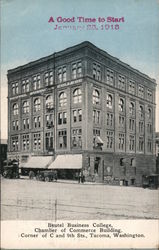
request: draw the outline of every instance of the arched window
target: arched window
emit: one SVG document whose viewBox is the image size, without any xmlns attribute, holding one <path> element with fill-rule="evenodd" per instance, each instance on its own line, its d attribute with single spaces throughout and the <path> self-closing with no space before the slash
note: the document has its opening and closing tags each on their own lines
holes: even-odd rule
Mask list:
<svg viewBox="0 0 159 250">
<path fill-rule="evenodd" d="M 96 89 L 94 89 L 93 92 L 93 104 L 99 104 L 100 100 L 100 95 L 98 90 Z"/>
<path fill-rule="evenodd" d="M 142 118 L 144 117 L 143 105 L 142 107 L 140 104 L 139 109 L 139 117 Z"/>
<path fill-rule="evenodd" d="M 107 102 L 106 100 L 107 106 L 108 108 L 112 109 L 113 104 L 113 100 L 112 95 L 108 94 L 107 95 Z"/>
<path fill-rule="evenodd" d="M 130 102 L 129 107 L 129 111 L 131 115 L 134 115 L 135 109 L 134 103 L 132 102 Z"/>
<path fill-rule="evenodd" d="M 119 111 L 122 112 L 124 111 L 124 101 L 121 97 L 119 100 Z"/>
<path fill-rule="evenodd" d="M 81 103 L 82 101 L 82 93 L 80 88 L 78 88 L 74 90 L 73 93 L 73 103 Z"/>
<path fill-rule="evenodd" d="M 151 108 L 148 108 L 148 119 L 151 119 L 152 117 L 152 112 Z"/>
<path fill-rule="evenodd" d="M 40 110 L 40 99 L 38 98 L 37 97 L 34 101 L 34 111 L 36 112 Z"/>
<path fill-rule="evenodd" d="M 53 106 L 53 97 L 50 95 L 49 94 L 46 98 L 46 108 L 52 108 Z"/>
<path fill-rule="evenodd" d="M 23 113 L 29 113 L 29 102 L 28 101 L 24 101 L 23 104 Z"/>
<path fill-rule="evenodd" d="M 59 95 L 59 105 L 60 107 L 68 105 L 67 104 L 67 96 L 65 92 L 61 92 Z"/>
<path fill-rule="evenodd" d="M 19 112 L 18 108 L 18 104 L 16 103 L 14 104 L 13 105 L 13 113 L 14 115 L 18 115 L 18 110 Z"/>
</svg>

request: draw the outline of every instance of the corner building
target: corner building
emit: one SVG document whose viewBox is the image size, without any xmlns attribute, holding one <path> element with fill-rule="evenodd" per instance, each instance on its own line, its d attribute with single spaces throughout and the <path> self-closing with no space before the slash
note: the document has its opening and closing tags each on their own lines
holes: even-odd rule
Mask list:
<svg viewBox="0 0 159 250">
<path fill-rule="evenodd" d="M 66 155 L 74 156 L 73 161 L 75 166 L 76 162 L 75 156 L 81 154 L 82 158 L 81 166 L 85 173 L 87 180 L 94 180 L 100 182 L 119 183 L 124 180 L 128 185 L 141 185 L 142 181 L 142 175 L 147 175 L 155 173 L 155 94 L 156 84 L 155 80 L 124 63 L 88 42 L 82 43 L 8 71 L 8 99 L 9 121 L 8 132 L 9 136 L 8 143 L 8 158 L 18 158 L 21 164 L 28 161 L 32 156 L 40 156 L 42 160 L 45 156 L 51 156 L 55 161 L 57 156 Z"/>
</svg>

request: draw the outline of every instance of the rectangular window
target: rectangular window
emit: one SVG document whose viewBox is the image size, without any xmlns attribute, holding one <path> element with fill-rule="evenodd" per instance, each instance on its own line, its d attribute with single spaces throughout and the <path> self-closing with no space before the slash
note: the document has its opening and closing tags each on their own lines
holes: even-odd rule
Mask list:
<svg viewBox="0 0 159 250">
<path fill-rule="evenodd" d="M 152 132 L 152 125 L 153 124 L 149 123 L 147 125 L 147 131 L 150 135 Z"/>
<path fill-rule="evenodd" d="M 147 99 L 148 101 L 152 101 L 153 97 L 152 99 L 152 92 L 149 88 L 147 91 Z"/>
<path fill-rule="evenodd" d="M 129 141 L 129 149 L 130 151 L 134 151 L 135 149 L 135 136 L 131 135 L 130 134 Z"/>
<path fill-rule="evenodd" d="M 94 110 L 93 111 L 93 121 L 95 124 L 99 124 L 100 122 L 100 111 Z"/>
<path fill-rule="evenodd" d="M 141 85 L 139 85 L 138 90 L 138 95 L 139 97 L 144 98 L 144 87 Z"/>
<path fill-rule="evenodd" d="M 30 147 L 29 144 L 30 146 L 29 135 L 23 135 L 22 138 L 22 145 L 23 151 L 28 151 Z"/>
<path fill-rule="evenodd" d="M 58 68 L 58 81 L 59 83 L 64 82 L 67 80 L 66 67 L 67 66 L 63 66 L 63 67 Z"/>
<path fill-rule="evenodd" d="M 93 78 L 99 80 L 101 80 L 101 66 L 99 64 L 93 63 Z"/>
<path fill-rule="evenodd" d="M 65 130 L 60 130 L 62 131 L 58 131 L 58 135 L 59 147 L 60 149 L 64 149 L 67 148 L 67 131 Z"/>
<path fill-rule="evenodd" d="M 107 131 L 107 149 L 113 149 L 114 133 L 113 131 Z"/>
<path fill-rule="evenodd" d="M 139 121 L 139 133 L 144 133 L 144 122 L 143 121 Z"/>
<path fill-rule="evenodd" d="M 144 151 L 144 138 L 143 137 L 139 137 L 139 151 L 142 152 Z"/>
<path fill-rule="evenodd" d="M 61 125 L 62 123 L 63 115 L 64 114 L 60 113 L 58 115 L 58 124 Z"/>
<path fill-rule="evenodd" d="M 135 82 L 130 80 L 129 81 L 129 93 L 134 95 L 135 93 Z"/>
<path fill-rule="evenodd" d="M 53 114 L 49 114 L 45 116 L 45 122 L 46 126 L 48 129 L 53 127 L 53 123 L 54 125 L 53 120 Z"/>
<path fill-rule="evenodd" d="M 72 147 L 75 148 L 81 148 L 82 146 L 82 129 L 76 129 L 78 128 L 72 130 Z"/>
<path fill-rule="evenodd" d="M 41 137 L 40 133 L 36 133 L 35 135 L 34 133 L 33 147 L 34 150 L 37 151 L 41 149 Z"/>
<path fill-rule="evenodd" d="M 18 140 L 18 136 L 15 136 L 11 137 L 11 145 L 12 151 L 18 151 L 19 147 L 18 148 L 19 143 Z"/>
<path fill-rule="evenodd" d="M 50 86 L 53 85 L 53 72 L 51 71 L 47 72 L 44 74 L 44 82 L 46 86 Z"/>
<path fill-rule="evenodd" d="M 118 77 L 118 88 L 122 90 L 125 90 L 125 77 L 120 75 Z"/>
<path fill-rule="evenodd" d="M 53 132 L 48 132 L 46 133 L 45 134 L 45 146 L 46 150 L 51 151 L 53 150 Z"/>
<path fill-rule="evenodd" d="M 147 150 L 148 152 L 152 152 L 152 140 L 148 139 L 147 146 Z"/>
<path fill-rule="evenodd" d="M 67 122 L 67 113 L 65 112 L 63 112 L 63 124 L 66 124 Z"/>
<path fill-rule="evenodd" d="M 119 150 L 124 151 L 125 149 L 125 135 L 121 133 L 119 133 Z"/>
<path fill-rule="evenodd" d="M 125 117 L 123 116 L 119 116 L 119 127 L 121 128 L 125 128 Z"/>
<path fill-rule="evenodd" d="M 65 124 L 67 123 L 67 112 L 62 112 L 58 113 L 58 125 Z"/>
<path fill-rule="evenodd" d="M 114 82 L 114 72 L 111 70 L 107 69 L 107 83 L 111 85 L 115 85 L 113 84 Z"/>
<path fill-rule="evenodd" d="M 78 63 L 73 63 L 72 66 L 72 79 L 75 79 L 82 76 L 82 63 L 80 62 L 76 62 Z"/>
<path fill-rule="evenodd" d="M 41 80 L 40 75 L 37 75 L 33 77 L 33 90 L 40 89 L 41 85 Z"/>
<path fill-rule="evenodd" d="M 129 119 L 129 129 L 130 131 L 134 131 L 135 129 L 135 120 L 133 119 Z"/>
</svg>

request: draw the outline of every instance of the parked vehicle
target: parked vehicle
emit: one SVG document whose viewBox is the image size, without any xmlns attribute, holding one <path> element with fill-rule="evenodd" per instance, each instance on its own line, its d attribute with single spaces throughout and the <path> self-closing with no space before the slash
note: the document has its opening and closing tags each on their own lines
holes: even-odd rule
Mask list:
<svg viewBox="0 0 159 250">
<path fill-rule="evenodd" d="M 148 188 L 157 189 L 159 185 L 159 175 L 157 174 L 154 174 L 150 175 L 147 176 L 145 174 L 142 178 L 142 184 L 143 188 Z"/>
<path fill-rule="evenodd" d="M 7 162 L 6 160 L 4 163 L 4 169 L 3 174 L 2 174 L 4 178 L 12 179 L 16 179 L 19 178 L 19 165 L 17 160 L 14 160 L 10 161 Z"/>
<path fill-rule="evenodd" d="M 57 171 L 55 170 L 43 170 L 45 171 L 40 171 L 37 173 L 36 178 L 37 180 L 50 182 L 51 181 L 57 181 Z"/>
</svg>

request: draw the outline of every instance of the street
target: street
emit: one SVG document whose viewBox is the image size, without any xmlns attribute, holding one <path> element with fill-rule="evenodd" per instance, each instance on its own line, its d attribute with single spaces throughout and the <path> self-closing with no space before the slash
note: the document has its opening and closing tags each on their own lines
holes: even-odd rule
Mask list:
<svg viewBox="0 0 159 250">
<path fill-rule="evenodd" d="M 153 190 L 134 187 L 114 186 L 95 184 L 79 184 L 76 182 L 59 181 L 55 182 L 42 182 L 34 180 L 24 179 L 7 179 L 1 178 L 1 204 L 2 202 L 1 219 L 4 220 L 55 220 L 94 220 L 101 219 L 105 220 L 110 219 L 155 219 L 159 218 L 159 201 L 158 190 Z"/>
</svg>

